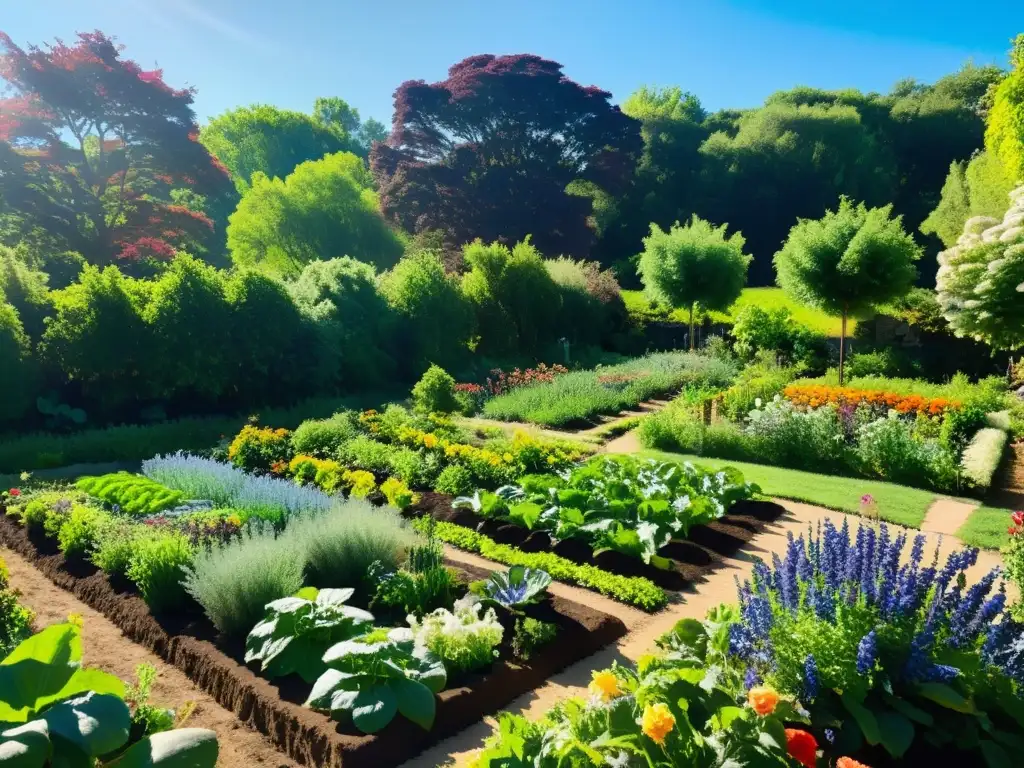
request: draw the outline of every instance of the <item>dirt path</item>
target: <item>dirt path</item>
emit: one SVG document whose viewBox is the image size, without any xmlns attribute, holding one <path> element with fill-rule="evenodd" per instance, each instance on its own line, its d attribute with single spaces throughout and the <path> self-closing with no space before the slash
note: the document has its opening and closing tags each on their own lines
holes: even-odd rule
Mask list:
<svg viewBox="0 0 1024 768">
<path fill-rule="evenodd" d="M 603 446 L 603 451 L 607 453 L 624 454 L 630 454 L 638 452 L 643 449 L 637 430 L 632 430 L 609 441 Z"/>
<path fill-rule="evenodd" d="M 1024 509 L 1024 441 L 1009 446 L 1009 454 L 1000 473 L 997 477 L 991 494 L 987 501 L 987 505 L 1015 510 Z"/>
<path fill-rule="evenodd" d="M 119 629 L 102 615 L 55 585 L 22 557 L 0 546 L 0 554 L 9 568 L 11 585 L 21 592 L 20 602 L 36 612 L 36 629 L 64 621 L 71 614 L 78 614 L 84 618 L 83 641 L 84 660 L 88 666 L 98 667 L 126 681 L 134 681 L 137 664 L 148 663 L 157 668 L 158 676 L 153 687 L 151 700 L 155 705 L 179 708 L 188 701 L 195 702 L 195 710 L 187 722 L 187 726 L 208 728 L 217 732 L 220 757 L 217 765 L 227 768 L 298 768 L 298 765 L 276 750 L 264 737 L 242 725 L 236 717 L 216 703 L 210 696 L 197 689 L 183 673 L 124 636 Z"/>
<path fill-rule="evenodd" d="M 973 511 L 978 507 L 978 503 L 969 503 L 952 499 L 940 498 L 933 502 L 927 511 L 921 526 L 922 531 L 948 535 L 955 535 Z"/>
<path fill-rule="evenodd" d="M 504 710 L 534 718 L 540 717 L 559 700 L 568 696 L 584 695 L 593 671 L 610 666 L 612 662 L 629 663 L 653 649 L 655 640 L 683 617 L 702 618 L 710 608 L 735 599 L 735 580 L 748 578 L 756 559 L 770 559 L 773 552 L 784 556 L 789 531 L 798 536 L 829 516 L 839 526 L 844 517 L 850 517 L 850 525 L 855 527 L 862 519 L 807 504 L 774 499 L 788 511 L 786 515 L 769 524 L 750 541 L 745 548 L 702 582 L 682 594 L 682 600 L 651 616 L 613 602 L 612 609 L 627 625 L 629 632 L 617 643 L 581 661 L 549 679 L 544 686 L 522 696 Z M 402 768 L 449 764 L 466 766 L 492 731 L 494 719 L 489 717 L 406 763 Z M 956 537 L 925 531 L 927 555 L 938 545 L 942 562 L 948 554 L 962 545 Z M 968 580 L 976 580 L 1001 562 L 995 552 L 980 551 L 976 565 L 968 571 Z M 588 591 L 564 585 L 556 585 L 578 600 L 592 604 L 597 596 Z M 1015 588 L 1008 584 L 1008 598 L 1017 599 Z"/>
</svg>

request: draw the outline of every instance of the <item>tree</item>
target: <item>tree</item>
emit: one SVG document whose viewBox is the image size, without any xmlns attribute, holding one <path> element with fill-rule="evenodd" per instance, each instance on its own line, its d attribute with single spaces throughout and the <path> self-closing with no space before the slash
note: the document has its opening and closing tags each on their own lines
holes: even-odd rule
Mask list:
<svg viewBox="0 0 1024 768">
<path fill-rule="evenodd" d="M 17 311 L 12 305 L 6 302 L 0 293 L 0 424 L 19 420 L 30 410 L 35 391 L 36 378 L 34 362 L 30 353 L 30 342 L 22 327 Z"/>
<path fill-rule="evenodd" d="M 741 232 L 726 236 L 727 225 L 716 227 L 695 215 L 685 227 L 676 223 L 666 232 L 656 224 L 651 224 L 650 235 L 643 240 L 644 249 L 639 258 L 638 270 L 646 292 L 650 298 L 673 307 L 689 308 L 689 348 L 694 349 L 694 312 L 697 305 L 710 310 L 725 310 L 740 296 L 752 257 L 743 253 L 745 242 Z"/>
<path fill-rule="evenodd" d="M 940 265 L 937 277 L 937 298 L 943 314 L 957 336 L 967 336 L 1000 349 L 1013 349 L 1024 347 L 1024 186 L 1010 194 L 1011 206 L 1001 221 L 988 217 L 974 217 L 966 223 L 964 233 L 955 246 L 939 254 L 938 260 Z"/>
<path fill-rule="evenodd" d="M 829 211 L 819 220 L 801 220 L 792 228 L 786 241 L 774 259 L 780 285 L 787 294 L 800 302 L 842 318 L 840 345 L 839 380 L 843 382 L 847 318 L 902 296 L 911 288 L 917 276 L 914 262 L 920 258 L 921 249 L 903 229 L 901 217 L 891 218 L 892 205 L 869 209 L 863 203 L 855 204 L 843 197 L 837 211 Z"/>
<path fill-rule="evenodd" d="M 1013 183 L 1024 181 L 1024 32 L 1015 38 L 1010 55 L 1010 62 L 1013 70 L 994 91 L 992 108 L 988 117 L 985 139 L 986 149 L 998 158 Z"/>
<path fill-rule="evenodd" d="M 446 80 L 431 84 L 420 81 L 406 81 L 396 91 L 393 130 L 386 144 L 374 144 L 370 164 L 379 183 L 383 215 L 413 234 L 432 228 L 443 231 L 447 248 L 453 250 L 475 239 L 512 245 L 534 232 L 541 252 L 586 255 L 595 237 L 587 221 L 593 209 L 590 197 L 566 191 L 571 182 L 584 180 L 617 195 L 630 177 L 641 148 L 639 125 L 609 103 L 610 94 L 595 87 L 583 87 L 565 77 L 558 63 L 527 54 L 509 56 L 477 55 L 453 65 Z"/>
<path fill-rule="evenodd" d="M 363 158 L 367 158 L 374 142 L 387 139 L 387 129 L 381 122 L 372 118 L 362 121 L 358 110 L 339 97 L 318 97 L 314 105 L 314 117 L 326 126 L 336 126 L 349 137 L 350 146 L 349 150 Z"/>
<path fill-rule="evenodd" d="M 371 179 L 361 160 L 351 153 L 339 152 L 321 159 L 302 163 L 283 180 L 258 173 L 253 176 L 252 184 L 229 219 L 228 246 L 232 261 L 239 266 L 262 266 L 286 275 L 298 273 L 309 261 L 346 256 L 383 268 L 391 267 L 402 254 L 402 241 L 388 226 L 377 210 L 377 197 L 371 187 Z"/>
<path fill-rule="evenodd" d="M 69 46 L 60 41 L 43 48 L 20 49 L 6 34 L 0 33 L 0 75 L 10 83 L 15 95 L 0 101 L 0 196 L 27 228 L 41 227 L 94 264 L 170 259 L 182 244 L 204 241 L 213 230 L 209 217 L 170 201 L 171 189 L 188 186 L 201 194 L 220 194 L 227 182 L 226 170 L 197 142 L 198 130 L 192 108 L 193 89 L 175 90 L 163 82 L 161 70 L 145 71 L 133 61 L 121 58 L 113 39 L 97 32 L 79 34 L 77 44 Z"/>
<path fill-rule="evenodd" d="M 253 105 L 228 111 L 212 120 L 200 133 L 200 140 L 229 170 L 239 193 L 244 193 L 251 187 L 253 174 L 260 173 L 271 179 L 284 179 L 300 164 L 338 152 L 349 151 L 352 147 L 349 133 L 342 124 L 325 122 L 319 117 L 266 105 Z"/>
</svg>

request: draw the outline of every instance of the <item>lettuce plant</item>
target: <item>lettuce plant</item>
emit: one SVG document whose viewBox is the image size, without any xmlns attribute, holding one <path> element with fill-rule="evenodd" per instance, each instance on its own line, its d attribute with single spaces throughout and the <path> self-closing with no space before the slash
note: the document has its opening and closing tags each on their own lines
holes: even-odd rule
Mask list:
<svg viewBox="0 0 1024 768">
<path fill-rule="evenodd" d="M 508 572 L 494 572 L 484 584 L 484 591 L 488 599 L 510 609 L 539 602 L 553 579 L 543 570 L 516 565 L 510 568 Z"/>
<path fill-rule="evenodd" d="M 410 629 L 400 628 L 389 632 L 386 638 L 378 642 L 343 641 L 331 647 L 322 658 L 328 668 L 315 683 L 305 705 L 319 711 L 329 712 L 332 718 L 340 721 L 349 720 L 361 732 L 371 734 L 383 729 L 399 713 L 428 731 L 433 726 L 436 710 L 435 695 L 445 688 L 447 677 L 443 662 L 425 648 L 415 646 Z"/>
<path fill-rule="evenodd" d="M 322 659 L 326 650 L 337 643 L 357 636 L 370 629 L 374 618 L 371 613 L 345 604 L 354 593 L 354 589 L 325 589 L 305 588 L 294 596 L 275 600 L 266 605 L 267 616 L 254 627 L 247 638 L 245 662 L 261 661 L 261 671 L 266 678 L 273 678 L 297 672 L 306 682 L 312 683 L 324 672 L 325 666 Z"/>
<path fill-rule="evenodd" d="M 455 602 L 451 611 L 440 607 L 420 620 L 411 614 L 408 619 L 416 646 L 425 648 L 440 658 L 449 672 L 453 673 L 469 671 L 485 666 L 492 662 L 497 654 L 496 648 L 501 642 L 504 631 L 492 607 L 482 613 L 483 605 L 477 596 L 470 594 Z"/>
</svg>

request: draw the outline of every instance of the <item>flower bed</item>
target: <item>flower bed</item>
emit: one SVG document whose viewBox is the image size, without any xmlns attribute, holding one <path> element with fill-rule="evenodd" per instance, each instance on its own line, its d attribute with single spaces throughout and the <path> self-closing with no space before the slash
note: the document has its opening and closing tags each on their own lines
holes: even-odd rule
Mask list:
<svg viewBox="0 0 1024 768">
<path fill-rule="evenodd" d="M 917 413 L 934 416 L 939 416 L 950 410 L 955 410 L 961 407 L 961 402 L 941 397 L 927 397 L 917 394 L 907 394 L 887 391 L 822 385 L 807 385 L 793 384 L 786 387 L 783 391 L 784 396 L 796 405 L 812 408 L 816 408 L 826 404 L 853 407 L 864 405 L 874 406 L 883 413 L 891 409 L 903 414 Z"/>
<path fill-rule="evenodd" d="M 239 639 L 227 640 L 217 634 L 210 622 L 192 609 L 166 614 L 157 621 L 141 597 L 113 583 L 102 572 L 81 561 L 68 561 L 44 540 L 34 540 L 8 514 L 0 516 L 0 542 L 27 558 L 58 586 L 68 590 L 116 623 L 130 637 L 184 671 L 195 683 L 250 726 L 267 735 L 279 749 L 300 762 L 313 766 L 393 765 L 403 762 L 437 741 L 479 720 L 481 714 L 496 711 L 519 695 L 535 687 L 553 673 L 621 636 L 626 630 L 620 621 L 593 609 L 552 595 L 537 614 L 558 626 L 558 641 L 542 646 L 525 662 L 496 661 L 486 670 L 464 676 L 438 696 L 433 727 L 428 731 L 399 716 L 375 735 L 362 734 L 340 726 L 325 715 L 301 706 L 310 690 L 292 675 L 271 683 L 243 664 L 245 650 Z M 487 573 L 462 566 L 463 578 L 481 578 Z"/>
</svg>

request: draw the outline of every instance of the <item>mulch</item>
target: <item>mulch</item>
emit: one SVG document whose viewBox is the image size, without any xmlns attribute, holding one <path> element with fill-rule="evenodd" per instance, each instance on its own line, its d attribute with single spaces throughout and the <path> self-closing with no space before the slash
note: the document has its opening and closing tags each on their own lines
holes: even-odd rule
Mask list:
<svg viewBox="0 0 1024 768">
<path fill-rule="evenodd" d="M 452 496 L 425 491 L 417 504 L 407 510 L 407 514 L 415 516 L 431 515 L 434 519 L 460 525 L 477 531 L 500 543 L 507 544 L 528 552 L 551 552 L 579 564 L 590 564 L 619 575 L 646 577 L 664 589 L 683 590 L 700 581 L 743 548 L 765 526 L 785 514 L 785 508 L 773 502 L 756 500 L 736 502 L 720 520 L 691 528 L 688 538 L 671 541 L 657 553 L 670 559 L 672 564 L 668 570 L 645 564 L 639 559 L 619 552 L 607 551 L 595 556 L 591 547 L 579 539 L 567 539 L 555 542 L 546 531 L 531 531 L 520 526 L 483 518 L 469 509 L 452 508 Z"/>
<path fill-rule="evenodd" d="M 89 563 L 67 560 L 55 550 L 52 542 L 31 535 L 0 507 L 0 543 L 26 558 L 49 579 L 110 619 L 125 635 L 183 671 L 198 686 L 248 726 L 266 735 L 277 748 L 303 765 L 348 768 L 396 765 L 411 759 L 425 749 L 479 721 L 484 715 L 497 712 L 517 697 L 541 685 L 550 676 L 623 636 L 627 630 L 621 620 L 585 605 L 554 595 L 536 609 L 538 618 L 555 622 L 560 628 L 555 640 L 542 648 L 525 664 L 498 659 L 489 670 L 464 676 L 438 695 L 436 723 L 429 732 L 399 716 L 377 735 L 364 735 L 300 705 L 311 687 L 287 678 L 272 682 L 262 678 L 242 663 L 242 649 L 221 643 L 206 618 L 195 614 L 156 618 L 130 585 L 115 583 Z M 465 579 L 485 578 L 488 572 L 458 563 Z"/>
</svg>

